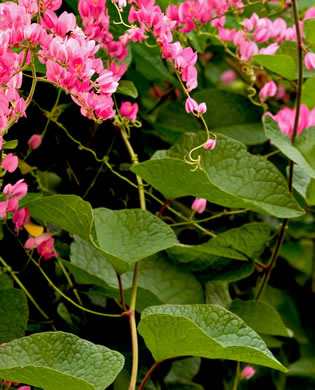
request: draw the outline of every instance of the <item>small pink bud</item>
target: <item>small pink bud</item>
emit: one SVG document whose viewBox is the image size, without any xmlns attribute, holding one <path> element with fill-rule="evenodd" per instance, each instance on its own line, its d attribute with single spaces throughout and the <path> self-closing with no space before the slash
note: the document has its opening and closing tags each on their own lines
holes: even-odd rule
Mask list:
<svg viewBox="0 0 315 390">
<path fill-rule="evenodd" d="M 31 387 L 29 386 L 22 386 L 17 389 L 19 390 L 31 390 Z"/>
<path fill-rule="evenodd" d="M 18 165 L 18 157 L 15 156 L 11 153 L 10 153 L 3 159 L 2 164 L 2 168 L 10 172 L 11 173 L 15 171 Z"/>
<path fill-rule="evenodd" d="M 208 140 L 204 145 L 203 147 L 206 149 L 211 149 L 211 150 L 215 148 L 216 144 L 216 140 L 214 139 L 208 139 Z"/>
<path fill-rule="evenodd" d="M 0 150 L 2 150 L 3 142 L 3 138 L 4 137 L 0 136 Z"/>
<path fill-rule="evenodd" d="M 203 213 L 206 208 L 207 202 L 207 200 L 203 198 L 196 198 L 192 204 L 191 208 L 200 214 Z"/>
<path fill-rule="evenodd" d="M 204 114 L 207 110 L 207 108 L 206 103 L 202 102 L 203 103 L 200 103 L 198 107 L 198 111 L 200 114 Z"/>
<path fill-rule="evenodd" d="M 311 70 L 315 69 L 315 53 L 312 53 L 310 52 L 305 55 L 305 65 L 307 69 Z"/>
<path fill-rule="evenodd" d="M 241 377 L 247 380 L 249 380 L 256 372 L 256 371 L 252 366 L 248 365 L 242 370 L 241 375 Z"/>
<path fill-rule="evenodd" d="M 38 134 L 34 134 L 28 141 L 29 148 L 36 149 L 41 145 L 42 141 L 42 136 Z"/>
</svg>

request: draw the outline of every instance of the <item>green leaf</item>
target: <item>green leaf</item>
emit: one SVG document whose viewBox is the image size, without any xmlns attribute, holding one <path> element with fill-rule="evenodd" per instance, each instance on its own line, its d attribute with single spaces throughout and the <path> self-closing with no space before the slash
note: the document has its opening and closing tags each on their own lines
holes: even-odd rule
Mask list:
<svg viewBox="0 0 315 390">
<path fill-rule="evenodd" d="M 274 119 L 270 116 L 266 116 L 264 122 L 264 127 L 266 136 L 289 158 L 301 166 L 311 177 L 315 178 L 315 157 L 311 155 L 315 150 L 315 127 L 312 127 L 303 131 L 300 135 L 296 137 L 294 146 L 293 146 L 289 137 L 282 133 L 278 125 Z"/>
<path fill-rule="evenodd" d="M 132 81 L 126 80 L 121 80 L 119 83 L 119 85 L 116 92 L 123 95 L 129 96 L 133 98 L 137 98 L 138 97 L 138 93 L 137 89 Z"/>
<path fill-rule="evenodd" d="M 315 77 L 310 77 L 312 78 L 307 79 L 303 86 L 302 101 L 302 103 L 307 105 L 310 110 L 314 108 L 315 106 L 315 96 L 314 92 L 315 86 Z"/>
<path fill-rule="evenodd" d="M 246 123 L 233 125 L 222 127 L 215 128 L 211 130 L 215 134 L 219 133 L 229 137 L 243 143 L 247 145 L 256 145 L 264 143 L 268 140 L 267 139 L 264 133 L 262 123 L 260 122 L 255 122 L 251 123 Z"/>
<path fill-rule="evenodd" d="M 188 131 L 197 131 L 201 129 L 201 125 L 195 116 L 187 114 L 185 110 L 185 106 L 183 102 L 174 101 L 170 101 L 163 104 L 158 108 L 157 113 L 157 117 L 150 121 L 150 123 L 158 132 L 162 139 L 168 142 L 173 143 L 177 141 L 180 136 L 184 133 Z"/>
<path fill-rule="evenodd" d="M 5 290 L 0 290 L 0 344 L 19 338 L 23 336 L 26 328 L 29 312 L 26 298 L 24 294 L 21 290 L 17 289 L 7 289 Z"/>
<path fill-rule="evenodd" d="M 239 317 L 251 328 L 257 332 L 265 334 L 272 335 L 288 337 L 292 337 L 292 332 L 287 329 L 282 320 L 278 312 L 271 306 L 267 304 L 257 301 L 248 301 L 234 300 L 229 309 L 231 311 Z"/>
<path fill-rule="evenodd" d="M 205 198 L 211 202 L 222 206 L 235 208 L 244 207 L 259 212 L 283 218 L 289 218 L 302 215 L 303 211 L 288 190 L 286 181 L 274 165 L 262 157 L 255 156 L 248 153 L 244 145 L 222 135 L 218 135 L 216 148 L 211 151 L 201 148 L 198 152 L 201 158 L 201 169 L 192 172 L 191 166 L 183 160 L 193 147 L 204 143 L 205 133 L 192 134 L 188 133 L 180 138 L 179 142 L 167 151 L 162 151 L 155 155 L 153 159 L 133 166 L 131 170 L 157 189 L 168 199 L 190 195 L 201 198 Z"/>
<path fill-rule="evenodd" d="M 9 149 L 11 150 L 16 148 L 18 144 L 18 140 L 9 140 L 11 141 L 3 142 L 3 149 L 7 150 Z"/>
<path fill-rule="evenodd" d="M 96 243 L 106 258 L 114 267 L 117 271 L 122 273 L 126 271 L 136 262 L 172 246 L 176 243 L 176 237 L 174 232 L 168 225 L 148 211 L 139 209 L 119 210 L 115 211 L 103 208 L 94 209 L 94 216 Z"/>
<path fill-rule="evenodd" d="M 145 293 L 149 292 L 153 295 L 155 302 L 159 304 L 166 303 L 176 303 L 180 304 L 189 303 L 203 303 L 204 299 L 202 286 L 191 273 L 186 272 L 168 262 L 161 256 L 153 256 L 145 260 L 141 266 L 138 283 L 137 310 L 141 311 L 148 305 L 147 300 L 142 299 Z M 83 270 L 85 270 L 93 279 L 86 281 L 104 287 L 109 290 L 110 295 L 119 298 L 119 289 L 116 275 L 114 269 L 106 260 L 101 253 L 91 246 L 80 239 L 76 238 L 71 245 L 71 263 Z M 122 274 L 122 281 L 127 302 L 130 296 L 133 276 L 133 270 Z"/>
<path fill-rule="evenodd" d="M 232 302 L 231 297 L 229 291 L 228 283 L 227 282 L 215 281 L 210 281 L 205 284 L 205 288 L 206 302 L 208 304 L 215 304 L 221 306 L 225 308 L 228 308 Z"/>
<path fill-rule="evenodd" d="M 253 56 L 254 61 L 260 65 L 273 72 L 289 80 L 295 80 L 297 76 L 297 69 L 296 64 L 294 60 L 291 56 L 282 54 L 276 54 L 270 55 L 262 54 L 258 54 Z"/>
<path fill-rule="evenodd" d="M 313 254 L 313 241 L 309 239 L 303 239 L 296 242 L 288 242 L 283 245 L 280 252 L 280 256 L 287 260 L 290 265 L 301 272 L 302 272 L 311 277 L 312 272 Z"/>
<path fill-rule="evenodd" d="M 291 376 L 305 377 L 315 379 L 314 364 L 315 366 L 315 359 L 314 357 L 306 358 L 308 357 L 303 357 L 295 362 L 289 366 L 288 372 L 287 374 Z"/>
<path fill-rule="evenodd" d="M 93 218 L 92 209 L 89 203 L 74 195 L 53 195 L 34 200 L 24 205 L 28 207 L 33 218 L 39 219 L 48 223 L 53 224 L 86 240 L 89 241 Z"/>
<path fill-rule="evenodd" d="M 315 19 L 313 18 L 312 18 L 305 20 L 303 23 L 303 31 L 305 38 L 305 39 L 310 45 L 315 46 Z"/>
<path fill-rule="evenodd" d="M 147 308 L 142 314 L 138 329 L 151 353 L 156 361 L 182 356 L 198 356 L 211 359 L 224 359 L 241 361 L 253 364 L 259 364 L 286 372 L 286 368 L 278 362 L 268 349 L 262 339 L 239 318 L 224 308 L 214 305 L 166 305 Z"/>
<path fill-rule="evenodd" d="M 199 92 L 193 94 L 193 97 L 198 103 L 205 102 L 207 106 L 207 111 L 204 115 L 204 119 L 205 119 L 209 128 L 214 129 L 224 128 L 227 126 L 232 126 L 247 123 L 259 122 L 263 113 L 261 108 L 251 104 L 248 98 L 238 94 L 218 90 L 214 88 L 207 89 L 204 89 Z"/>
<path fill-rule="evenodd" d="M 0 267 L 0 290 L 3 290 L 12 289 L 14 284 L 12 279 L 8 273 L 2 271 Z"/>
<path fill-rule="evenodd" d="M 186 358 L 173 362 L 171 369 L 165 378 L 165 381 L 170 383 L 173 382 L 177 382 L 180 380 L 188 381 L 192 380 L 194 376 L 198 374 L 200 368 L 201 360 L 199 357 L 189 357 L 191 358 Z"/>
<path fill-rule="evenodd" d="M 241 262 L 230 259 L 220 258 L 214 262 L 207 270 L 203 271 L 200 277 L 203 280 L 220 281 L 235 282 L 239 280 L 243 279 L 253 273 L 255 266 L 253 261 Z"/>
<path fill-rule="evenodd" d="M 97 345 L 73 335 L 62 332 L 45 332 L 47 333 L 35 334 L 16 340 L 0 348 L 0 377 L 7 380 L 24 383 L 50 390 L 70 389 L 73 390 L 102 390 L 110 385 L 121 370 L 124 364 L 124 359 L 122 355 L 103 346 Z"/>
<path fill-rule="evenodd" d="M 261 223 L 248 223 L 238 228 L 230 229 L 223 233 L 217 235 L 217 237 L 211 239 L 206 243 L 199 245 L 188 245 L 178 244 L 168 250 L 168 253 L 176 253 L 177 257 L 182 254 L 184 258 L 188 256 L 195 256 L 199 253 L 202 254 L 206 253 L 212 255 L 241 260 L 247 260 L 259 256 L 263 250 L 266 243 L 270 237 L 270 229 L 269 225 Z"/>
<path fill-rule="evenodd" d="M 133 55 L 135 62 L 136 70 L 143 74 L 146 79 L 156 81 L 164 80 L 173 83 L 177 84 L 177 80 L 175 78 L 168 70 L 164 64 L 161 58 L 160 52 L 160 48 L 157 47 L 153 48 L 149 48 L 144 45 L 140 45 L 139 42 L 131 45 Z"/>
</svg>

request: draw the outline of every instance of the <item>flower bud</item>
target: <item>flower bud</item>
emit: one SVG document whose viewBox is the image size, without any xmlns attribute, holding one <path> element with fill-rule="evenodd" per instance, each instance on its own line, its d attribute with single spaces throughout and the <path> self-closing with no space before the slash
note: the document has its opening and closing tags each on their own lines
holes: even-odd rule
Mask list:
<svg viewBox="0 0 315 390">
<path fill-rule="evenodd" d="M 203 213 L 206 208 L 207 202 L 207 200 L 203 198 L 196 198 L 192 204 L 191 208 L 200 214 Z"/>
<path fill-rule="evenodd" d="M 42 136 L 38 134 L 34 134 L 28 141 L 29 148 L 36 149 L 41 145 L 42 141 Z"/>
</svg>

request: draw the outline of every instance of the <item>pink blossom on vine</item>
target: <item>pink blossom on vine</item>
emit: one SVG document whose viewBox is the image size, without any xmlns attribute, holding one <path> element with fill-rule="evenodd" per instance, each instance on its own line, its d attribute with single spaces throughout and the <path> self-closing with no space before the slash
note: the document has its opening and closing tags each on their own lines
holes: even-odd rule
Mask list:
<svg viewBox="0 0 315 390">
<path fill-rule="evenodd" d="M 248 365 L 242 370 L 241 375 L 241 377 L 247 380 L 251 379 L 254 375 L 256 372 L 256 371 L 252 366 Z"/>
<path fill-rule="evenodd" d="M 283 133 L 291 138 L 293 134 L 296 109 L 291 109 L 287 107 L 278 112 L 275 116 L 268 112 L 264 115 L 270 115 L 277 123 L 282 133 Z M 309 111 L 308 107 L 304 104 L 302 104 L 300 110 L 299 120 L 298 124 L 297 135 L 301 133 L 305 129 L 315 125 L 315 109 Z"/>
<path fill-rule="evenodd" d="M 121 105 L 120 110 L 120 114 L 125 117 L 131 121 L 135 121 L 139 108 L 137 103 L 132 104 L 129 102 L 122 102 Z"/>
<path fill-rule="evenodd" d="M 227 85 L 231 84 L 236 80 L 237 76 L 235 72 L 232 69 L 224 71 L 221 75 L 220 78 L 220 79 L 223 83 Z"/>
<path fill-rule="evenodd" d="M 11 197 L 13 196 L 20 200 L 26 195 L 28 190 L 28 186 L 24 181 L 24 179 L 21 179 L 14 184 L 15 185 L 8 184 L 4 187 L 3 192 L 7 197 Z"/>
<path fill-rule="evenodd" d="M 304 61 L 307 69 L 311 70 L 315 69 L 315 53 L 309 52 L 305 55 L 305 57 Z"/>
<path fill-rule="evenodd" d="M 25 248 L 31 250 L 37 248 L 37 251 L 39 255 L 44 257 L 45 260 L 47 260 L 58 255 L 57 253 L 54 253 L 54 240 L 50 232 L 46 233 L 44 233 L 36 237 L 35 238 L 31 237 L 27 239 L 24 245 Z"/>
<path fill-rule="evenodd" d="M 57 16 L 54 12 L 50 10 L 46 10 L 44 17 L 41 21 L 42 26 L 52 31 L 57 35 L 61 36 L 65 36 L 69 31 L 73 31 L 75 29 L 76 25 L 76 19 L 74 14 L 73 13 L 63 12 L 58 18 Z"/>
<path fill-rule="evenodd" d="M 203 149 L 209 149 L 213 150 L 215 148 L 216 144 L 216 140 L 214 139 L 208 139 L 206 143 L 205 143 L 203 147 L 205 148 Z"/>
<path fill-rule="evenodd" d="M 261 101 L 265 101 L 268 97 L 273 97 L 276 95 L 277 91 L 277 86 L 274 81 L 269 81 L 271 82 L 266 83 L 262 89 L 260 90 L 259 95 Z"/>
<path fill-rule="evenodd" d="M 31 137 L 28 141 L 28 146 L 34 150 L 38 148 L 41 145 L 42 141 L 42 136 L 38 134 L 35 134 L 31 136 Z"/>
<path fill-rule="evenodd" d="M 186 100 L 185 105 L 185 109 L 187 113 L 193 113 L 198 111 L 198 104 L 195 100 L 190 97 L 189 96 Z"/>
<path fill-rule="evenodd" d="M 195 199 L 191 206 L 192 210 L 193 210 L 199 213 L 200 214 L 204 212 L 206 208 L 207 202 L 207 200 L 203 198 L 195 198 Z"/>
<path fill-rule="evenodd" d="M 13 155 L 12 153 L 8 153 L 10 154 L 6 155 L 1 164 L 2 168 L 6 170 L 11 173 L 15 171 L 18 165 L 18 157 Z"/>
<path fill-rule="evenodd" d="M 15 212 L 13 216 L 12 221 L 15 225 L 15 231 L 18 231 L 22 229 L 23 225 L 27 224 L 30 220 L 30 213 L 28 208 L 21 208 L 21 209 Z"/>
</svg>

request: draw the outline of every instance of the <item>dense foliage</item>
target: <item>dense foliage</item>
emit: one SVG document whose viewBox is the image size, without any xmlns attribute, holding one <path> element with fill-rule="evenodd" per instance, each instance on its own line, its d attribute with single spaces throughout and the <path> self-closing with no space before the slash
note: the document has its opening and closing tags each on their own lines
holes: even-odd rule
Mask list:
<svg viewBox="0 0 315 390">
<path fill-rule="evenodd" d="M 0 2 L 0 164 L 1 175 L 0 214 L 0 390 L 90 390 L 251 389 L 262 386 L 271 390 L 314 389 L 314 283 L 315 125 L 315 4 L 312 0 L 251 1 L 243 0 L 22 0 Z"/>
</svg>

